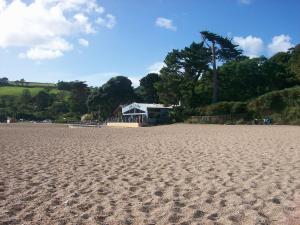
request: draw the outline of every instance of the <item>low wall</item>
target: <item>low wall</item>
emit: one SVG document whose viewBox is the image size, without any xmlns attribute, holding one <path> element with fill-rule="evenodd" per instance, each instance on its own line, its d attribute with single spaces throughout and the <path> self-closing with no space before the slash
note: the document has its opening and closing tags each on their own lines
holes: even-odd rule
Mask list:
<svg viewBox="0 0 300 225">
<path fill-rule="evenodd" d="M 140 124 L 138 123 L 134 123 L 118 122 L 108 122 L 107 125 L 109 127 L 119 127 L 132 128 L 136 128 L 140 127 Z"/>
<path fill-rule="evenodd" d="M 193 116 L 189 118 L 186 122 L 191 123 L 207 123 L 220 124 L 231 123 L 235 123 L 238 121 L 243 119 L 244 120 L 247 116 L 247 114 L 235 114 L 231 115 L 224 115 L 206 116 Z"/>
</svg>

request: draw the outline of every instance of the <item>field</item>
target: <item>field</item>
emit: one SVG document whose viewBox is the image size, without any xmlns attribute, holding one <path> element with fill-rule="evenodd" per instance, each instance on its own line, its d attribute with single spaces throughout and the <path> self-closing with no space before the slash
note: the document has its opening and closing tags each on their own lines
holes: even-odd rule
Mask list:
<svg viewBox="0 0 300 225">
<path fill-rule="evenodd" d="M 43 87 L 29 87 L 11 86 L 0 86 L 0 96 L 20 96 L 22 94 L 23 90 L 28 89 L 30 92 L 32 96 L 34 96 L 40 91 L 46 89 Z M 51 88 L 50 93 L 57 93 L 60 91 L 56 89 L 52 89 Z"/>
<path fill-rule="evenodd" d="M 24 86 L 35 87 L 56 87 L 56 84 L 54 83 L 48 83 L 32 82 L 24 82 Z M 20 82 L 13 81 L 9 81 L 9 84 L 17 86 L 20 85 Z"/>
<path fill-rule="evenodd" d="M 0 132 L 0 224 L 103 224 L 164 225 L 169 224 L 192 225 L 202 224 L 211 225 L 243 224 L 248 225 L 262 224 L 267 225 L 300 225 L 300 127 L 286 126 L 236 126 L 214 125 L 175 125 L 133 129 L 93 128 L 82 128 L 70 129 L 63 125 L 13 124 L 9 125 L 1 124 Z"/>
</svg>

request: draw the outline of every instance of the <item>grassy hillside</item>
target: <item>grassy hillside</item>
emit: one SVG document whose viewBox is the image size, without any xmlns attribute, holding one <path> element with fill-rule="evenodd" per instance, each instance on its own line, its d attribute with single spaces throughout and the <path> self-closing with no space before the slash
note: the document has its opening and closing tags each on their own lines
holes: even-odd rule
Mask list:
<svg viewBox="0 0 300 225">
<path fill-rule="evenodd" d="M 19 82 L 13 81 L 9 81 L 9 84 L 14 86 L 18 86 L 22 85 L 20 86 L 31 87 L 48 87 L 52 88 L 57 86 L 56 85 L 55 83 L 48 83 L 32 82 L 25 82 L 22 84 Z"/>
<path fill-rule="evenodd" d="M 42 87 L 30 87 L 12 86 L 1 86 L 0 89 L 0 96 L 14 96 L 16 97 L 21 95 L 23 91 L 23 90 L 28 89 L 30 92 L 32 96 L 34 96 L 40 91 L 46 89 Z M 61 92 L 59 90 L 55 88 L 51 88 L 50 91 L 50 93 L 57 93 Z"/>
</svg>

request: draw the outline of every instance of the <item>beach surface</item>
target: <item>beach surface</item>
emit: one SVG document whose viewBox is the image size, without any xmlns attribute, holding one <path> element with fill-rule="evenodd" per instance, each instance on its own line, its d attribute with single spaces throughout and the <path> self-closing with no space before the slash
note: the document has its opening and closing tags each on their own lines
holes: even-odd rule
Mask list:
<svg viewBox="0 0 300 225">
<path fill-rule="evenodd" d="M 17 124 L 1 125 L 0 126 L 0 224 L 52 224 L 84 224 L 165 225 L 169 224 L 192 225 L 219 225 L 223 224 L 268 225 L 300 225 L 300 127 L 292 126 L 238 126 L 216 125 L 187 125 L 181 124 L 143 128 L 69 128 L 63 125 Z"/>
</svg>

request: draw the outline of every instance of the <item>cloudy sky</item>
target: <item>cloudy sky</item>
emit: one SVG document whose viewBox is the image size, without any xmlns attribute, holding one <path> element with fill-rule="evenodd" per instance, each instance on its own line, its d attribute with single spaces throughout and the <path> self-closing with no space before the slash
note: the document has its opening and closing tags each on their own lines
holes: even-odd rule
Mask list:
<svg viewBox="0 0 300 225">
<path fill-rule="evenodd" d="M 175 48 L 182 48 L 192 42 L 200 40 L 199 31 L 207 30 L 231 37 L 235 43 L 239 44 L 246 55 L 253 57 L 264 55 L 269 57 L 280 51 L 285 51 L 296 44 L 300 43 L 300 0 L 153 0 L 149 1 L 145 0 L 0 0 L 0 77 L 6 76 L 11 80 L 23 78 L 28 81 L 53 82 L 60 80 L 82 80 L 93 86 L 99 86 L 115 75 L 123 75 L 128 76 L 136 86 L 140 78 L 149 72 L 157 72 L 163 65 L 164 58 L 168 52 Z"/>
</svg>

